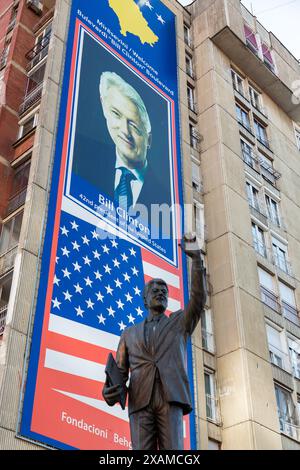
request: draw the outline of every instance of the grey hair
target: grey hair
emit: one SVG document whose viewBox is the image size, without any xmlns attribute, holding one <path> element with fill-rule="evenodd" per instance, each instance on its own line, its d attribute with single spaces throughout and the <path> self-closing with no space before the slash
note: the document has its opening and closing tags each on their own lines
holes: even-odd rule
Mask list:
<svg viewBox="0 0 300 470">
<path fill-rule="evenodd" d="M 145 307 L 147 308 L 147 301 L 146 301 L 148 293 L 149 290 L 154 283 L 161 284 L 165 285 L 167 289 L 168 293 L 169 291 L 168 286 L 166 282 L 164 280 L 157 278 L 153 278 L 146 284 L 145 284 L 143 292 L 143 299 Z"/>
<path fill-rule="evenodd" d="M 109 90 L 111 87 L 115 87 L 123 94 L 131 100 L 137 107 L 139 111 L 141 119 L 148 134 L 151 132 L 151 125 L 148 113 L 144 103 L 141 97 L 136 90 L 117 74 L 114 72 L 110 72 L 106 71 L 101 74 L 99 87 L 100 95 L 101 100 L 105 101 Z"/>
</svg>

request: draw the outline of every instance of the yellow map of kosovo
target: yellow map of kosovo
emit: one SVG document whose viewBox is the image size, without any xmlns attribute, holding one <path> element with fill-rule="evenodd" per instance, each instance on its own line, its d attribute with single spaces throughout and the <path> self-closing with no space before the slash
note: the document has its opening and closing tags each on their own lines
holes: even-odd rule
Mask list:
<svg viewBox="0 0 300 470">
<path fill-rule="evenodd" d="M 120 31 L 123 36 L 126 36 L 128 32 L 138 36 L 143 44 L 147 43 L 152 46 L 157 42 L 159 38 L 154 33 L 149 26 L 141 11 L 136 3 L 132 0 L 109 0 L 109 5 L 117 15 L 120 23 Z"/>
</svg>

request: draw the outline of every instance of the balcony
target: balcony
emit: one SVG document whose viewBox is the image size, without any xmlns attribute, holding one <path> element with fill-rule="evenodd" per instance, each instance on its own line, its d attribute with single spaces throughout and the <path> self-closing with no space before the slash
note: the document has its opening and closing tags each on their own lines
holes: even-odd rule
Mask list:
<svg viewBox="0 0 300 470">
<path fill-rule="evenodd" d="M 26 187 L 20 191 L 20 192 L 9 199 L 8 204 L 6 210 L 6 216 L 13 212 L 25 204 L 27 189 L 27 187 Z"/>
<path fill-rule="evenodd" d="M 300 327 L 300 316 L 299 318 L 298 312 L 296 308 L 283 301 L 282 302 L 282 312 L 284 317 L 291 322 L 299 327 Z"/>
<path fill-rule="evenodd" d="M 268 221 L 267 215 L 264 211 L 260 206 L 259 204 L 251 201 L 249 201 L 249 205 L 251 214 L 253 216 L 265 225 L 267 225 L 267 219 Z"/>
<path fill-rule="evenodd" d="M 208 394 L 206 394 L 206 409 L 207 419 L 215 424 L 220 425 L 221 425 L 221 418 L 219 406 L 219 402 L 217 398 Z"/>
<path fill-rule="evenodd" d="M 300 120 L 300 104 L 293 103 L 293 93 L 292 84 L 297 78 L 297 69 L 298 65 L 296 61 L 286 50 L 272 34 L 265 31 L 265 34 L 269 36 L 269 41 L 275 53 L 282 57 L 288 57 L 287 65 L 290 72 L 283 75 L 277 76 L 264 61 L 262 54 L 258 54 L 258 50 L 250 42 L 246 40 L 243 16 L 245 8 L 241 5 L 234 8 L 228 8 L 228 3 L 224 0 L 215 0 L 206 10 L 207 18 L 214 18 L 217 10 L 218 14 L 218 21 L 209 21 L 208 24 L 210 38 L 237 67 L 243 70 L 244 74 L 250 78 L 264 92 L 293 120 L 296 122 Z M 192 4 L 189 10 L 197 12 L 196 6 Z"/>
<path fill-rule="evenodd" d="M 208 331 L 204 328 L 202 328 L 202 345 L 203 349 L 213 354 L 215 353 L 215 346 L 214 337 L 213 333 L 212 333 Z"/>
<path fill-rule="evenodd" d="M 278 301 L 278 297 L 272 292 L 265 288 L 266 287 L 261 286 L 261 299 L 264 304 L 268 307 L 274 311 L 279 314 L 281 313 L 281 306 Z"/>
<path fill-rule="evenodd" d="M 39 63 L 43 58 L 47 56 L 48 52 L 51 34 L 50 30 L 43 38 L 43 39 L 36 44 L 25 56 L 28 61 L 29 61 L 27 65 L 27 71 L 29 71 Z"/>
<path fill-rule="evenodd" d="M 280 427 L 280 431 L 284 434 L 290 437 L 295 440 L 299 441 L 300 439 L 300 428 L 298 425 L 294 424 L 294 420 L 292 418 L 288 417 L 283 417 L 279 416 Z"/>
<path fill-rule="evenodd" d="M 20 115 L 27 111 L 29 109 L 33 106 L 38 103 L 42 96 L 43 82 L 41 82 L 37 84 L 37 85 L 30 93 L 26 95 L 22 104 L 20 107 L 19 112 Z"/>
<path fill-rule="evenodd" d="M 2 275 L 12 269 L 14 265 L 15 259 L 17 253 L 18 245 L 15 245 L 15 246 L 11 248 L 5 253 L 0 255 L 0 275 Z"/>
<path fill-rule="evenodd" d="M 6 306 L 0 307 L 0 336 L 3 335 L 6 323 L 6 319 L 8 307 L 8 305 L 4 305 Z"/>
</svg>

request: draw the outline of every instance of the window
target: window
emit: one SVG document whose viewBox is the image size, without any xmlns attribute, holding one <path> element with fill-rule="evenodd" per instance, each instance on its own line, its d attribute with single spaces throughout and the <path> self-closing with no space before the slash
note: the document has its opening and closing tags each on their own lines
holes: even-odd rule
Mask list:
<svg viewBox="0 0 300 470">
<path fill-rule="evenodd" d="M 262 98 L 260 93 L 255 89 L 251 86 L 249 88 L 250 100 L 253 107 L 258 110 L 264 114 L 265 114 L 264 107 L 263 109 L 262 102 Z"/>
<path fill-rule="evenodd" d="M 34 72 L 28 76 L 26 91 L 23 103 L 20 109 L 20 113 L 22 113 L 31 107 L 38 102 L 41 97 L 44 77 L 46 65 L 44 62 L 41 66 L 34 70 Z"/>
<path fill-rule="evenodd" d="M 197 150 L 199 149 L 200 137 L 200 135 L 196 128 L 192 125 L 190 123 L 189 127 L 190 131 L 190 143 L 191 147 Z"/>
<path fill-rule="evenodd" d="M 201 240 L 204 240 L 204 208 L 202 203 L 201 205 L 198 201 L 194 201 L 193 206 L 193 230 L 198 236 Z"/>
<path fill-rule="evenodd" d="M 296 143 L 298 149 L 300 152 L 300 130 L 295 129 Z"/>
<path fill-rule="evenodd" d="M 196 108 L 194 92 L 194 89 L 189 86 L 188 85 L 187 90 L 188 106 L 191 111 L 195 112 L 197 111 Z"/>
<path fill-rule="evenodd" d="M 294 404 L 292 399 L 291 392 L 283 388 L 276 384 L 275 385 L 275 392 L 278 412 L 279 418 L 280 428 L 281 432 L 290 436 L 297 439 L 297 430 L 295 426 L 296 422 L 296 412 Z"/>
<path fill-rule="evenodd" d="M 36 127 L 38 120 L 38 113 L 35 113 L 29 117 L 24 121 L 20 125 L 18 138 L 20 139 L 21 138 L 27 134 L 33 129 Z"/>
<path fill-rule="evenodd" d="M 186 73 L 192 78 L 194 78 L 193 63 L 192 58 L 188 55 L 186 55 Z"/>
<path fill-rule="evenodd" d="M 26 54 L 26 57 L 29 61 L 28 68 L 29 70 L 36 66 L 42 59 L 47 56 L 48 52 L 51 34 L 52 29 L 52 25 L 50 22 L 46 27 L 37 37 L 35 42 L 35 46 Z"/>
<path fill-rule="evenodd" d="M 192 185 L 194 189 L 198 192 L 201 192 L 201 186 L 200 169 L 199 164 L 198 164 L 193 161 L 191 162 L 192 170 Z"/>
<path fill-rule="evenodd" d="M 218 412 L 218 407 L 217 402 L 216 393 L 215 374 L 212 372 L 205 372 L 204 375 L 205 383 L 206 405 L 206 411 L 207 419 L 208 419 L 216 423 L 220 422 L 219 421 Z"/>
<path fill-rule="evenodd" d="M 17 5 L 13 7 L 12 10 L 10 21 L 8 26 L 8 30 L 6 31 L 9 31 L 14 28 L 15 24 L 16 24 L 16 20 L 18 11 L 18 5 Z"/>
<path fill-rule="evenodd" d="M 261 169 L 261 174 L 264 179 L 273 186 L 276 187 L 276 182 L 281 176 L 281 174 L 275 170 L 274 170 L 273 166 L 273 162 L 263 154 L 259 151 L 259 161 Z"/>
<path fill-rule="evenodd" d="M 254 186 L 247 182 L 246 184 L 247 196 L 250 206 L 254 208 L 260 212 L 259 196 L 259 192 Z"/>
<path fill-rule="evenodd" d="M 232 81 L 234 89 L 238 92 L 243 96 L 244 96 L 243 78 L 242 80 L 242 78 L 238 73 L 231 69 L 231 73 Z"/>
<path fill-rule="evenodd" d="M 291 288 L 289 287 L 285 284 L 279 281 L 279 289 L 282 307 L 282 311 L 285 318 L 291 322 L 299 326 L 300 326 L 300 318 L 299 318 L 296 304 L 295 295 L 295 291 Z"/>
<path fill-rule="evenodd" d="M 294 377 L 300 379 L 300 344 L 299 340 L 288 338 L 288 342 L 290 358 Z"/>
<path fill-rule="evenodd" d="M 237 104 L 236 105 L 236 114 L 238 122 L 249 131 L 252 132 L 252 130 L 250 125 L 249 112 L 244 109 Z"/>
<path fill-rule="evenodd" d="M 0 255 L 8 251 L 17 245 L 19 240 L 20 234 L 23 215 L 23 210 L 3 224 L 2 228 L 0 240 Z"/>
<path fill-rule="evenodd" d="M 269 348 L 270 358 L 271 363 L 283 369 L 288 371 L 290 370 L 290 366 L 285 343 L 284 333 L 277 330 L 269 325 L 266 325 L 267 335 Z"/>
<path fill-rule="evenodd" d="M 202 312 L 201 316 L 201 320 L 202 340 L 202 345 L 203 349 L 209 352 L 214 353 L 215 353 L 215 347 L 213 330 L 212 319 L 211 310 L 206 309 Z"/>
<path fill-rule="evenodd" d="M 0 69 L 4 68 L 6 65 L 9 52 L 10 48 L 11 41 L 10 39 L 5 42 L 4 47 L 0 56 Z"/>
<path fill-rule="evenodd" d="M 253 153 L 253 147 L 248 143 L 243 140 L 241 140 L 241 146 L 243 158 L 243 161 L 248 164 L 251 168 L 256 169 L 257 163 Z"/>
<path fill-rule="evenodd" d="M 275 286 L 274 277 L 258 266 L 258 272 L 260 284 L 261 292 L 261 296 L 262 302 L 270 308 L 280 314 L 280 309 L 281 309 L 276 292 Z"/>
<path fill-rule="evenodd" d="M 256 120 L 254 118 L 254 123 L 256 138 L 257 136 L 258 141 L 268 148 L 270 148 L 270 147 L 265 126 L 264 126 Z"/>
<path fill-rule="evenodd" d="M 247 46 L 251 49 L 251 51 L 257 55 L 258 55 L 258 49 L 259 51 L 258 45 L 255 34 L 252 30 L 248 25 L 244 24 L 244 29 L 246 41 Z"/>
<path fill-rule="evenodd" d="M 274 262 L 276 266 L 285 272 L 285 273 L 290 274 L 290 267 L 288 261 L 287 250 L 287 246 L 283 244 L 273 237 L 272 238 L 272 249 L 274 258 Z"/>
<path fill-rule="evenodd" d="M 275 71 L 275 66 L 271 51 L 269 47 L 266 44 L 262 43 L 262 49 L 263 59 L 266 66 L 273 72 Z"/>
<path fill-rule="evenodd" d="M 189 46 L 190 47 L 192 47 L 191 32 L 190 28 L 186 25 L 184 25 L 184 40 L 185 44 Z"/>
<path fill-rule="evenodd" d="M 267 195 L 265 196 L 268 214 L 269 217 L 272 222 L 279 227 L 281 226 L 281 223 L 279 211 L 279 204 L 270 197 L 270 196 Z"/>
<path fill-rule="evenodd" d="M 264 232 L 261 228 L 256 225 L 257 224 L 252 223 L 252 231 L 254 247 L 257 253 L 266 258 L 267 258 L 267 251 L 265 243 Z"/>
</svg>

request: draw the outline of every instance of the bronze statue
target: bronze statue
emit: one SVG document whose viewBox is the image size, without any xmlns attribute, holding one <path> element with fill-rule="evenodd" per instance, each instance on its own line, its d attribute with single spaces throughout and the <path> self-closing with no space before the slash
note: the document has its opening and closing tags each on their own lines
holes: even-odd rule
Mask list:
<svg viewBox="0 0 300 470">
<path fill-rule="evenodd" d="M 206 275 L 201 258 L 200 250 L 195 244 L 188 249 L 184 239 L 180 247 L 192 259 L 191 292 L 189 303 L 185 309 L 172 313 L 169 318 L 164 314 L 168 303 L 168 287 L 164 280 L 158 279 L 153 279 L 146 284 L 144 290 L 144 300 L 145 306 L 149 313 L 147 318 L 140 323 L 126 329 L 121 336 L 116 357 L 117 364 L 123 378 L 123 387 L 118 385 L 110 386 L 106 381 L 102 393 L 105 400 L 111 407 L 118 402 L 127 380 L 130 370 L 130 382 L 128 387 L 130 428 L 133 450 L 183 450 L 183 415 L 192 412 L 190 389 L 186 369 L 186 346 L 188 338 L 193 332 L 198 322 L 206 301 Z"/>
</svg>

